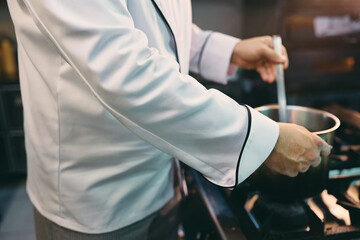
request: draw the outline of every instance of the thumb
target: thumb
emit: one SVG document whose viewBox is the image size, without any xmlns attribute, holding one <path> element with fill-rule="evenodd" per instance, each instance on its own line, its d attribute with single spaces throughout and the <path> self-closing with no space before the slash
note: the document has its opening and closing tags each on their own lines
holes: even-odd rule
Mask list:
<svg viewBox="0 0 360 240">
<path fill-rule="evenodd" d="M 315 136 L 314 135 L 315 144 L 319 147 L 320 153 L 320 155 L 326 157 L 324 156 L 328 156 L 331 152 L 331 148 L 333 148 L 325 141 L 320 137 L 319 136 L 314 134 Z"/>
<path fill-rule="evenodd" d="M 263 57 L 267 59 L 269 61 L 273 63 L 277 63 L 277 64 L 281 63 L 285 63 L 286 62 L 286 58 L 283 56 L 274 51 L 273 49 L 267 46 L 263 48 Z"/>
<path fill-rule="evenodd" d="M 322 146 L 320 153 L 320 155 L 325 157 L 326 156 L 330 155 L 332 147 L 333 146 L 331 146 L 325 142 L 324 143 Z"/>
</svg>

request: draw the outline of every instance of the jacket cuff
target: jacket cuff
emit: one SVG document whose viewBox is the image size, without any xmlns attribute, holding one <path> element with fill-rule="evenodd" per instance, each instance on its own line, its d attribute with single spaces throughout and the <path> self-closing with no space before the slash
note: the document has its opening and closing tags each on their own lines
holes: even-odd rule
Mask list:
<svg viewBox="0 0 360 240">
<path fill-rule="evenodd" d="M 274 121 L 262 114 L 251 108 L 247 106 L 249 113 L 249 130 L 247 138 L 239 157 L 239 162 L 237 172 L 237 184 L 241 183 L 253 173 L 268 157 L 272 151 L 276 144 L 279 136 L 279 127 L 278 123 Z"/>
<path fill-rule="evenodd" d="M 227 84 L 227 76 L 232 75 L 236 72 L 237 68 L 235 65 L 231 65 L 230 61 L 234 47 L 239 41 L 239 39 L 231 36 L 216 32 L 210 34 L 202 53 L 199 66 L 199 71 L 203 78 L 219 83 L 223 84 Z"/>
</svg>

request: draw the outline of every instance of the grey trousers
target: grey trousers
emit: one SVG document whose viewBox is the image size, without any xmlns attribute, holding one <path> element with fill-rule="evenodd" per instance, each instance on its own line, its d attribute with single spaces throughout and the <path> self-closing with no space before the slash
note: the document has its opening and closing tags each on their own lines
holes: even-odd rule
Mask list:
<svg viewBox="0 0 360 240">
<path fill-rule="evenodd" d="M 78 232 L 60 226 L 49 220 L 40 214 L 34 206 L 34 215 L 36 234 L 37 240 L 160 240 L 164 239 L 169 240 L 173 240 L 178 239 L 177 232 L 180 221 L 179 212 L 179 208 L 181 200 L 181 195 L 179 189 L 175 188 L 175 197 L 167 203 L 161 210 L 147 217 L 140 221 L 118 230 L 112 232 L 100 234 L 90 234 Z"/>
</svg>

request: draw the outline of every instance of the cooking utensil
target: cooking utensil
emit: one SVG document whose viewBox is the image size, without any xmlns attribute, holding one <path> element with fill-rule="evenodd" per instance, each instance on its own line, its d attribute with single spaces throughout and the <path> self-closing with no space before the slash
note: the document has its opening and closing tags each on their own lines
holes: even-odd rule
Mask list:
<svg viewBox="0 0 360 240">
<path fill-rule="evenodd" d="M 286 115 L 286 100 L 285 87 L 284 72 L 283 65 L 281 64 L 276 64 L 277 82 L 277 91 L 279 110 L 279 118 L 280 122 L 287 122 Z M 282 40 L 280 36 L 274 36 L 273 39 L 273 44 L 275 52 L 276 52 L 281 55 L 282 53 Z"/>
<path fill-rule="evenodd" d="M 278 173 L 266 167 L 266 165 L 262 163 L 261 167 L 252 174 L 249 180 L 262 192 L 279 201 L 287 201 L 297 199 L 303 199 L 318 194 L 325 188 L 328 178 L 329 157 L 322 157 L 322 160 L 319 166 L 310 168 L 306 173 L 299 173 L 299 175 L 293 178 Z M 340 125 L 340 120 L 334 115 L 325 111 L 320 110 L 307 107 L 297 106 L 287 106 L 286 111 L 286 115 L 288 122 L 300 125 L 306 128 L 310 131 L 318 135 L 328 143 L 328 144 L 332 145 L 335 131 Z M 278 105 L 269 105 L 256 108 L 256 110 L 276 121 L 280 120 L 279 119 Z"/>
</svg>

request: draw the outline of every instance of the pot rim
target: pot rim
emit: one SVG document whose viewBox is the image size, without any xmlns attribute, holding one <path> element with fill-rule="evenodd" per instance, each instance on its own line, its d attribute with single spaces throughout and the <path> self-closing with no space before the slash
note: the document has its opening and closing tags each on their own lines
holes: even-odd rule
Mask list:
<svg viewBox="0 0 360 240">
<path fill-rule="evenodd" d="M 339 118 L 332 114 L 326 111 L 309 107 L 304 106 L 292 105 L 287 105 L 286 108 L 289 109 L 309 110 L 314 111 L 312 112 L 320 113 L 329 117 L 333 119 L 335 122 L 334 126 L 326 130 L 311 132 L 318 135 L 323 134 L 325 134 L 329 132 L 333 132 L 337 129 L 338 129 L 340 125 L 340 121 Z M 276 104 L 268 104 L 270 105 L 265 105 L 254 108 L 255 110 L 259 111 L 269 109 L 278 109 L 280 105 Z"/>
</svg>

